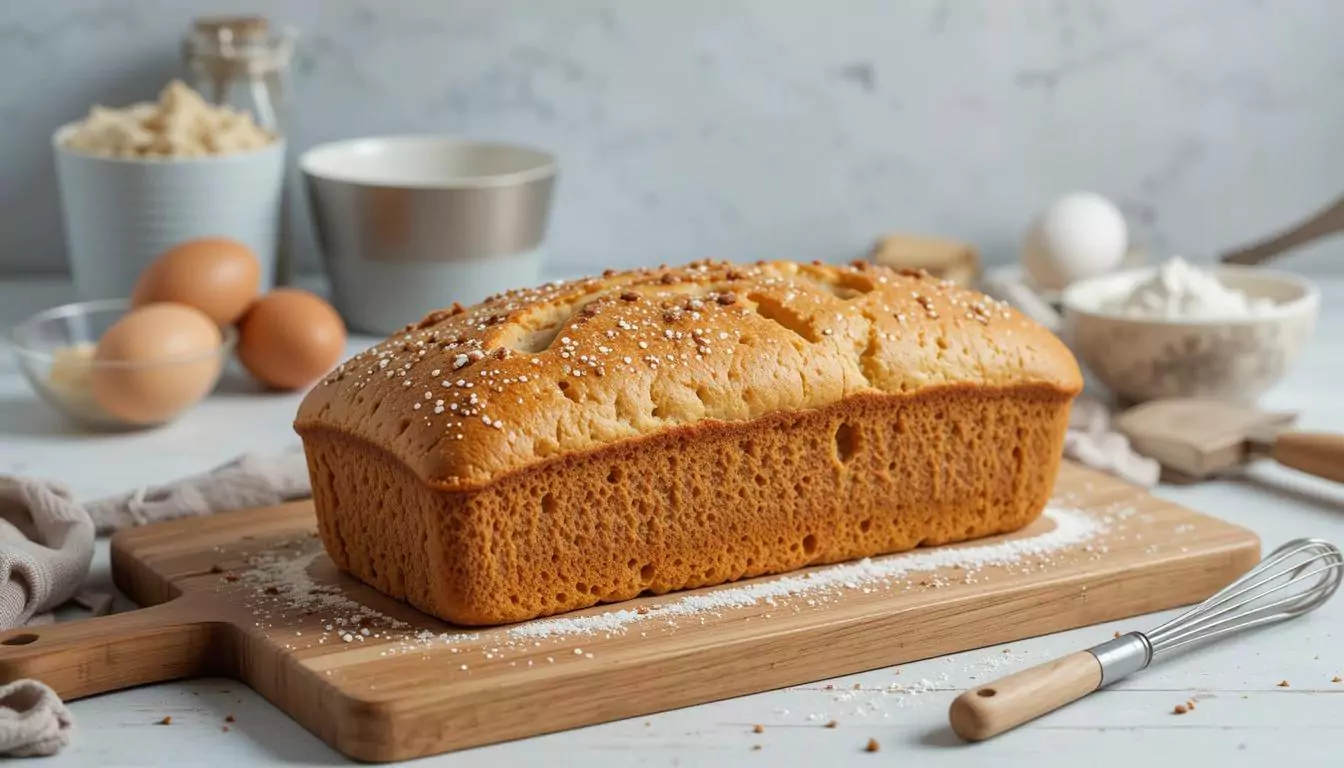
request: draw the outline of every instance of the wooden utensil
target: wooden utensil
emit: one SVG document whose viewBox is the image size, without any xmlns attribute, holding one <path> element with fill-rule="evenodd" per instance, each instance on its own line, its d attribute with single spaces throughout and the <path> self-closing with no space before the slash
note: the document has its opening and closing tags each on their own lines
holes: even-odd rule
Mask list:
<svg viewBox="0 0 1344 768">
<path fill-rule="evenodd" d="M 947 279 L 963 286 L 972 286 L 980 275 L 981 268 L 977 249 L 971 244 L 947 238 L 910 234 L 890 234 L 879 239 L 868 254 L 869 258 L 876 263 L 896 269 L 923 269 L 941 279 Z"/>
<path fill-rule="evenodd" d="M 1288 251 L 1322 238 L 1344 231 L 1344 196 L 1308 219 L 1278 234 L 1254 244 L 1225 253 L 1221 258 L 1224 263 L 1248 265 L 1258 265 L 1277 257 Z"/>
<path fill-rule="evenodd" d="M 1281 464 L 1326 479 L 1344 483 L 1344 439 L 1343 435 L 1287 430 L 1295 417 L 1291 414 L 1263 412 L 1253 408 L 1215 400 L 1169 399 L 1148 402 L 1125 411 L 1113 421 L 1115 428 L 1127 437 L 1138 452 L 1153 458 L 1182 479 L 1197 480 L 1237 469 L 1256 459 L 1269 458 Z"/>
<path fill-rule="evenodd" d="M 1097 472 L 1065 464 L 1057 481 L 1057 501 L 1109 527 L 1082 543 L 1013 565 L 909 571 L 892 583 L 776 594 L 767 601 L 729 602 L 690 614 L 674 607 L 739 585 L 634 600 L 566 615 L 559 626 L 583 617 L 603 617 L 590 634 L 545 630 L 545 620 L 510 627 L 464 630 L 442 624 L 337 572 L 314 536 L 315 516 L 308 502 L 158 524 L 122 532 L 112 539 L 113 578 L 125 593 L 147 609 L 101 618 L 0 632 L 0 681 L 40 678 L 67 699 L 176 678 L 210 675 L 237 677 L 345 754 L 366 761 L 399 760 L 599 723 L 941 655 L 1197 602 L 1250 568 L 1259 557 L 1259 540 L 1245 529 L 1189 511 Z M 1045 516 L 1020 533 L 957 546 L 983 547 L 1051 533 L 1056 524 Z M 1118 509 L 1134 513 L 1106 524 Z M 827 568 L 808 569 L 814 581 Z"/>
</svg>

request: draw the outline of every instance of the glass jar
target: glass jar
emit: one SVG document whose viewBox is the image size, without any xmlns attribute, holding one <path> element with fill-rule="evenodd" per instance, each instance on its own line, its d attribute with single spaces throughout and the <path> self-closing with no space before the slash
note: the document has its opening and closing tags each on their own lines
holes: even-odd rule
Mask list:
<svg viewBox="0 0 1344 768">
<path fill-rule="evenodd" d="M 211 17 L 197 19 L 183 42 L 183 58 L 192 78 L 191 85 L 209 101 L 248 111 L 261 126 L 287 136 L 289 132 L 289 72 L 294 50 L 294 32 L 288 28 L 274 35 L 266 18 L 257 16 Z"/>
<path fill-rule="evenodd" d="M 249 112 L 258 124 L 288 139 L 292 132 L 290 82 L 291 62 L 294 54 L 296 34 L 290 27 L 274 32 L 267 18 L 260 16 L 217 16 L 196 18 L 182 42 L 182 58 L 189 73 L 190 85 L 210 102 Z M 286 187 L 282 196 L 281 229 L 274 281 L 278 286 L 289 282 L 293 271 L 292 242 L 289 211 L 292 206 L 290 199 L 295 187 L 287 164 Z"/>
</svg>

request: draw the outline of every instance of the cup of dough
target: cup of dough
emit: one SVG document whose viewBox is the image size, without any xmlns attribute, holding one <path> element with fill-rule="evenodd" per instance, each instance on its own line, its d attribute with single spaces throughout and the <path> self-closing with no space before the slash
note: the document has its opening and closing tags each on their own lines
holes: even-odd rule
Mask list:
<svg viewBox="0 0 1344 768">
<path fill-rule="evenodd" d="M 166 250 L 188 239 L 223 236 L 245 243 L 261 260 L 262 290 L 269 289 L 279 240 L 285 154 L 284 138 L 258 126 L 247 113 L 210 104 L 188 86 L 174 80 L 161 93 L 158 101 L 121 108 L 93 107 L 86 118 L 60 127 L 52 137 L 68 257 L 76 290 L 82 300 L 129 296 L 139 273 Z"/>
</svg>

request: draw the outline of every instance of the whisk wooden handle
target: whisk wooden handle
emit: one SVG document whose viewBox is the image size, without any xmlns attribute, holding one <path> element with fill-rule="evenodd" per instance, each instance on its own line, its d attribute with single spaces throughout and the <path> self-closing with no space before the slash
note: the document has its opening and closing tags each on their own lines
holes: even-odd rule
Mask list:
<svg viewBox="0 0 1344 768">
<path fill-rule="evenodd" d="M 1281 433 L 1276 439 L 1271 451 L 1272 458 L 1281 464 L 1319 477 L 1344 483 L 1344 435 L 1324 433 L 1298 432 Z"/>
<path fill-rule="evenodd" d="M 1090 651 L 1080 651 L 1011 675 L 989 684 L 968 690 L 952 703 L 949 713 L 950 725 L 955 733 L 966 740 L 979 741 L 993 737 L 1074 701 L 1096 690 L 1102 683 L 1102 666 Z"/>
</svg>

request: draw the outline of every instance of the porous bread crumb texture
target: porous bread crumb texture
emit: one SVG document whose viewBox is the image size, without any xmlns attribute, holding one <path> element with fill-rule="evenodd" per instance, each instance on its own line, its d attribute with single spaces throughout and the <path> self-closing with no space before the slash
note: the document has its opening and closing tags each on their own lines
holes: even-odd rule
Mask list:
<svg viewBox="0 0 1344 768">
<path fill-rule="evenodd" d="M 341 365 L 306 396 L 294 425 L 310 444 L 347 435 L 386 450 L 425 484 L 449 491 L 483 489 L 510 474 L 541 463 L 713 420 L 742 423 L 771 414 L 823 409 L 862 394 L 912 395 L 959 384 L 998 389 L 1038 385 L 1072 397 L 1082 388 L 1078 365 L 1062 343 L 1044 328 L 990 298 L 917 273 L 902 273 L 870 265 L 843 267 L 776 262 L 745 265 L 701 261 L 684 267 L 637 270 L 502 294 L 469 309 L 457 307 L 436 312 Z"/>
<path fill-rule="evenodd" d="M 1017 530 L 1038 517 L 1053 489 L 1072 393 L 1043 383 L 993 388 L 960 383 L 909 394 L 860 394 L 818 409 L 780 411 L 749 421 L 707 421 L 552 458 L 473 490 L 446 490 L 426 482 L 388 446 L 334 429 L 306 429 L 304 436 L 322 540 L 337 566 L 380 590 L 452 623 L 472 625 L 508 623 L 631 598 L 645 592 L 656 594 Z"/>
</svg>

